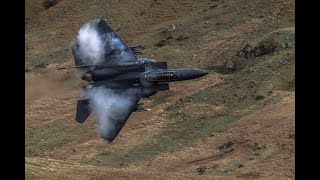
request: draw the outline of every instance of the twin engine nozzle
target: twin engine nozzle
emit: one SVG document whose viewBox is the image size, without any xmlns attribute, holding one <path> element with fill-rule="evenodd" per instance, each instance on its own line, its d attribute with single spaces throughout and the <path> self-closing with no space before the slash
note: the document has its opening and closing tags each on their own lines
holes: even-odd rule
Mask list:
<svg viewBox="0 0 320 180">
<path fill-rule="evenodd" d="M 92 74 L 89 70 L 88 72 L 83 73 L 81 77 L 83 81 L 84 80 L 89 81 L 93 81 L 92 78 Z"/>
</svg>

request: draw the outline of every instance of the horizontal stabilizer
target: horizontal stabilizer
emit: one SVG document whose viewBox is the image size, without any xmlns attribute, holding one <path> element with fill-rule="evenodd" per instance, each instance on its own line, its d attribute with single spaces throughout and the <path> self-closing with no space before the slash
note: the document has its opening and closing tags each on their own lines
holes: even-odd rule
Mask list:
<svg viewBox="0 0 320 180">
<path fill-rule="evenodd" d="M 85 121 L 92 112 L 92 110 L 89 105 L 89 99 L 80 99 L 77 101 L 77 105 L 76 120 L 77 122 L 82 123 Z"/>
</svg>

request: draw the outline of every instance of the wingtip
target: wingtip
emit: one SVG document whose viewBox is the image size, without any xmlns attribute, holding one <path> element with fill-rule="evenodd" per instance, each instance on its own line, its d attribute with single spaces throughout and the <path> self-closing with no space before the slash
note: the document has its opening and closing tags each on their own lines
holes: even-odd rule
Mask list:
<svg viewBox="0 0 320 180">
<path fill-rule="evenodd" d="M 107 142 L 108 144 L 113 143 L 116 141 L 113 139 L 109 139 L 111 138 L 103 137 L 101 134 L 101 138 L 106 142 Z"/>
<path fill-rule="evenodd" d="M 104 140 L 109 144 L 116 142 L 114 141 Z"/>
</svg>

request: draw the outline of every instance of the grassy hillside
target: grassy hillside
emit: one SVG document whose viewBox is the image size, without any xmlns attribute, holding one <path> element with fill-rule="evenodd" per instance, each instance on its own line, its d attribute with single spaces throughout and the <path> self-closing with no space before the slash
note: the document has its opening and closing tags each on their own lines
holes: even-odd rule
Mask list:
<svg viewBox="0 0 320 180">
<path fill-rule="evenodd" d="M 26 106 L 26 132 L 26 179 L 104 179 L 110 177 L 137 179 L 161 179 L 170 177 L 170 179 L 228 179 L 232 178 L 253 179 L 294 179 L 295 111 L 295 37 L 294 1 L 274 0 L 261 1 L 253 0 L 235 0 L 225 1 L 219 0 L 151 1 L 147 0 L 131 1 L 114 0 L 110 1 L 93 0 L 89 1 L 61 0 L 49 8 L 40 0 L 26 0 Z M 76 103 L 82 83 L 75 70 L 56 71 L 57 67 L 74 65 L 69 45 L 77 38 L 77 33 L 82 24 L 95 18 L 105 18 L 128 45 L 141 45 L 145 47 L 143 57 L 147 57 L 160 61 L 168 61 L 169 68 L 190 67 L 202 68 L 209 70 L 209 75 L 194 81 L 175 82 L 171 84 L 170 91 L 159 93 L 149 99 L 142 100 L 152 111 L 145 113 L 133 113 L 113 144 L 107 144 L 100 138 L 97 118 L 92 114 L 84 124 L 79 124 L 74 120 Z M 249 56 L 239 57 L 241 51 Z M 247 43 L 251 47 L 243 50 Z"/>
</svg>

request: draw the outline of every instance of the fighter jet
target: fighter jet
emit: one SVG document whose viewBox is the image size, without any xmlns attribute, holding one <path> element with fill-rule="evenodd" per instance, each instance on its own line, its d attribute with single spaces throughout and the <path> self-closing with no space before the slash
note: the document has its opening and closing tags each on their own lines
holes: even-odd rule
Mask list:
<svg viewBox="0 0 320 180">
<path fill-rule="evenodd" d="M 113 91 L 112 96 L 121 97 L 127 101 L 120 107 L 116 104 L 122 102 L 112 102 L 111 107 L 105 111 L 112 111 L 111 115 L 107 117 L 108 125 L 107 129 L 101 131 L 101 137 L 109 142 L 113 142 L 125 124 L 132 112 L 141 112 L 151 110 L 143 107 L 142 104 L 138 103 L 141 98 L 148 98 L 160 91 L 164 91 L 169 90 L 169 82 L 187 80 L 198 78 L 208 74 L 207 71 L 195 68 L 168 69 L 167 62 L 160 62 L 147 58 L 139 58 L 135 56 L 143 53 L 137 50 L 142 46 L 127 46 L 117 34 L 110 26 L 105 19 L 98 19 L 90 22 L 90 27 L 96 31 L 98 39 L 102 42 L 103 50 L 99 60 L 86 57 L 84 52 L 86 47 L 82 45 L 79 39 L 73 44 L 71 48 L 75 63 L 74 67 L 80 70 L 82 79 L 89 83 L 83 87 L 84 96 L 77 100 L 76 121 L 82 124 L 94 110 L 92 99 L 88 94 L 98 88 L 102 88 Z M 96 106 L 104 106 L 101 104 L 96 104 Z M 107 101 L 111 97 L 106 97 Z"/>
</svg>

